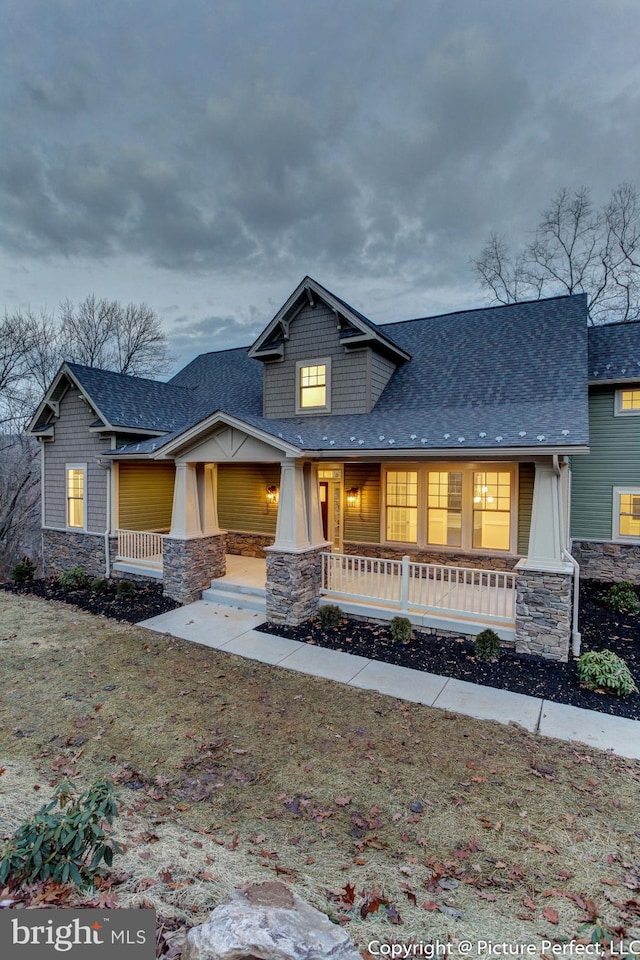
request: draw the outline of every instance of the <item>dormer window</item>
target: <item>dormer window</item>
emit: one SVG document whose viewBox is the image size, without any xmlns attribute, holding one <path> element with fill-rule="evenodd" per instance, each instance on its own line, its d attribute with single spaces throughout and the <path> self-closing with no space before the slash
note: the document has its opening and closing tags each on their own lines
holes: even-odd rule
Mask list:
<svg viewBox="0 0 640 960">
<path fill-rule="evenodd" d="M 298 362 L 296 367 L 297 377 L 297 396 L 296 413 L 330 412 L 330 395 L 331 367 L 330 358 L 323 358 L 307 362 Z"/>
</svg>

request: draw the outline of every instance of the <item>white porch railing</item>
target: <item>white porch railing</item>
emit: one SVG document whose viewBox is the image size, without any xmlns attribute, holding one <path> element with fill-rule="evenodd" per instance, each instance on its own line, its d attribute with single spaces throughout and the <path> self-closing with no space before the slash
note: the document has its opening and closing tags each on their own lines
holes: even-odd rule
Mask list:
<svg viewBox="0 0 640 960">
<path fill-rule="evenodd" d="M 402 613 L 442 613 L 462 619 L 512 625 L 515 617 L 515 588 L 516 574 L 510 572 L 412 562 L 408 556 L 395 560 L 362 557 L 323 552 L 322 594 L 361 602 L 377 603 L 395 608 Z"/>
<path fill-rule="evenodd" d="M 117 561 L 134 563 L 140 566 L 146 566 L 162 570 L 163 554 L 163 535 L 152 531 L 117 530 Z"/>
</svg>

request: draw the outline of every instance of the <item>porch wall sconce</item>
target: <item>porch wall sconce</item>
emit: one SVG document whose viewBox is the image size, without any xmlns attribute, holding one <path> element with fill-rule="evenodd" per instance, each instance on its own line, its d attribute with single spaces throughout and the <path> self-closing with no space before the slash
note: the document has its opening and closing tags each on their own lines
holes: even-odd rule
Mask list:
<svg viewBox="0 0 640 960">
<path fill-rule="evenodd" d="M 360 500 L 360 489 L 357 487 L 352 487 L 346 491 L 347 503 L 349 506 L 354 507 L 358 505 Z"/>
<path fill-rule="evenodd" d="M 279 500 L 279 488 L 275 485 L 271 485 L 266 487 L 266 498 L 267 504 L 277 504 Z"/>
</svg>

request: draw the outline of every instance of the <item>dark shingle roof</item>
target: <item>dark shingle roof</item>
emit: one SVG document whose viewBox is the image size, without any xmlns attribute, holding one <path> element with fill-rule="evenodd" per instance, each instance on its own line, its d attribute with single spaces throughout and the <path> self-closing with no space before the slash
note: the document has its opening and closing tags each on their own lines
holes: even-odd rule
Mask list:
<svg viewBox="0 0 640 960">
<path fill-rule="evenodd" d="M 589 379 L 593 382 L 640 380 L 640 321 L 618 323 L 589 328 L 588 335 L 589 361 Z"/>
<path fill-rule="evenodd" d="M 568 447 L 588 444 L 586 296 L 580 295 L 456 313 L 381 326 L 381 333 L 413 356 L 411 360 L 397 368 L 371 414 L 291 417 L 277 420 L 262 417 L 262 364 L 238 349 L 200 355 L 165 386 L 185 392 L 192 402 L 189 424 L 175 423 L 168 436 L 145 440 L 122 449 L 119 453 L 141 454 L 155 451 L 186 428 L 218 410 L 232 414 L 250 425 L 308 451 L 346 450 L 363 453 L 367 450 L 496 449 L 519 447 Z"/>
</svg>

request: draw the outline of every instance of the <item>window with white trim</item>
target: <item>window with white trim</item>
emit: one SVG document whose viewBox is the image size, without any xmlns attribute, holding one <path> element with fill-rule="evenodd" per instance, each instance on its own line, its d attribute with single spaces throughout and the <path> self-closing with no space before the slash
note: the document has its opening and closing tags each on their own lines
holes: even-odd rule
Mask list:
<svg viewBox="0 0 640 960">
<path fill-rule="evenodd" d="M 413 464 L 405 468 L 383 467 L 384 513 L 385 541 L 419 545 L 423 548 L 437 547 L 504 552 L 516 552 L 516 486 L 517 464 L 487 465 L 486 469 L 478 470 L 478 464 Z"/>
<path fill-rule="evenodd" d="M 621 389 L 616 391 L 616 400 L 615 411 L 616 415 L 627 416 L 632 415 L 640 416 L 640 386 L 636 386 L 626 389 Z"/>
<path fill-rule="evenodd" d="M 311 361 L 298 362 L 296 366 L 297 385 L 296 406 L 296 413 L 313 412 L 328 412 L 330 408 L 330 378 L 331 370 L 330 357 Z"/>
<path fill-rule="evenodd" d="M 69 529 L 86 529 L 86 464 L 67 464 L 66 469 L 66 524 Z"/>
<path fill-rule="evenodd" d="M 640 487 L 633 488 L 614 488 L 614 495 L 613 514 L 614 524 L 613 535 L 614 539 L 640 541 Z"/>
</svg>

